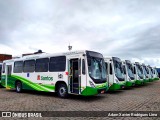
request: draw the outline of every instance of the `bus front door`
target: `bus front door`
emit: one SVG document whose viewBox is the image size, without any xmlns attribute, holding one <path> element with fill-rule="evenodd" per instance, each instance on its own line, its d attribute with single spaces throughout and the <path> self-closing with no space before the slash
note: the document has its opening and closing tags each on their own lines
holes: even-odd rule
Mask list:
<svg viewBox="0 0 160 120">
<path fill-rule="evenodd" d="M 8 83 L 9 83 L 9 79 L 11 75 L 12 67 L 11 65 L 6 65 L 5 78 L 5 87 L 8 88 L 9 88 Z"/>
<path fill-rule="evenodd" d="M 69 71 L 68 69 L 69 73 L 69 92 L 75 94 L 80 94 L 81 93 L 80 89 L 81 91 L 81 59 L 76 58 L 74 59 L 70 59 L 69 62 Z"/>
</svg>

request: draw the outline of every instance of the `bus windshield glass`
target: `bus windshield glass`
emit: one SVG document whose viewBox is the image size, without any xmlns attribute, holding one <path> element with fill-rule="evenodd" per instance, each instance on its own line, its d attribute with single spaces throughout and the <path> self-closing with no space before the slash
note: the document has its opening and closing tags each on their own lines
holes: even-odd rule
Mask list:
<svg viewBox="0 0 160 120">
<path fill-rule="evenodd" d="M 154 74 L 154 71 L 152 67 L 151 70 L 152 74 Z"/>
<path fill-rule="evenodd" d="M 148 78 L 147 73 L 146 68 L 147 67 L 143 66 L 142 65 L 144 73 L 147 79 L 147 76 Z"/>
<path fill-rule="evenodd" d="M 138 75 L 142 80 L 143 78 L 143 71 L 141 66 L 137 64 L 136 64 Z"/>
<path fill-rule="evenodd" d="M 125 79 L 125 77 L 123 73 L 122 63 L 120 59 L 115 57 L 113 57 L 113 61 L 115 72 L 115 74 L 119 81 L 124 81 Z"/>
<path fill-rule="evenodd" d="M 107 74 L 106 70 L 105 63 L 102 55 L 99 53 L 88 51 L 87 50 L 87 55 L 88 69 L 89 75 L 95 83 L 105 83 L 107 81 L 107 77 L 106 72 Z"/>
<path fill-rule="evenodd" d="M 144 66 L 145 70 L 147 73 L 148 75 L 149 73 L 149 71 L 146 66 Z"/>
<path fill-rule="evenodd" d="M 155 70 L 154 68 L 156 76 L 158 77 L 158 73 L 156 68 Z"/>
<path fill-rule="evenodd" d="M 127 63 L 126 66 L 127 64 L 127 68 L 128 74 L 131 80 L 134 80 L 134 76 L 133 69 L 131 64 Z"/>
<path fill-rule="evenodd" d="M 151 78 L 153 78 L 153 74 L 151 68 L 149 66 L 150 75 L 151 73 Z"/>
</svg>

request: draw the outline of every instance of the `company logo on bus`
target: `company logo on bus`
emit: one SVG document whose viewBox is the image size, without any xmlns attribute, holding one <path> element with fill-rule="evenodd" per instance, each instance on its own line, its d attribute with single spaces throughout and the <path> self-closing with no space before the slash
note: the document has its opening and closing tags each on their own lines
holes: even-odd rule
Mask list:
<svg viewBox="0 0 160 120">
<path fill-rule="evenodd" d="M 37 80 L 40 80 L 40 75 L 38 75 L 37 78 Z"/>
<path fill-rule="evenodd" d="M 49 81 L 53 81 L 53 77 L 45 76 L 43 76 L 37 75 L 37 80 L 42 80 Z"/>
</svg>

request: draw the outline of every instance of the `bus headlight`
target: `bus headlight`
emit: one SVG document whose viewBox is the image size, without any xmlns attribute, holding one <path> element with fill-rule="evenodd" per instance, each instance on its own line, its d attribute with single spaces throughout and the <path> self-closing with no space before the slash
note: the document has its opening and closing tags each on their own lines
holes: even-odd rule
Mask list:
<svg viewBox="0 0 160 120">
<path fill-rule="evenodd" d="M 95 85 L 90 81 L 89 80 L 90 86 L 95 88 Z"/>
</svg>

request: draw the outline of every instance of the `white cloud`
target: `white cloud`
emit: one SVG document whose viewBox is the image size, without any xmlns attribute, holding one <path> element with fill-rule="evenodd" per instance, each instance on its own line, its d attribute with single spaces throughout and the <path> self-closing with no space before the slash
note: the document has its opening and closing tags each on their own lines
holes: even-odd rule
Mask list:
<svg viewBox="0 0 160 120">
<path fill-rule="evenodd" d="M 121 57 L 127 59 L 138 58 L 134 60 L 145 62 L 148 64 L 155 65 L 159 66 L 160 62 L 159 61 L 159 51 L 160 45 L 158 44 L 160 41 L 160 36 L 159 32 L 160 26 L 160 19 L 159 15 L 160 11 L 160 0 L 154 0 L 151 1 L 147 0 L 133 0 L 135 1 L 127 0 L 91 0 L 68 0 L 64 1 L 42 0 L 16 0 L 13 2 L 10 0 L 6 0 L 4 1 L 0 1 L 0 23 L 0 46 L 1 44 L 0 52 L 5 53 L 9 52 L 10 54 L 17 55 L 24 53 L 34 52 L 39 49 L 48 53 L 59 52 L 67 51 L 69 42 L 73 46 L 73 50 L 88 49 L 95 50 L 100 52 L 107 56 L 116 56 Z"/>
<path fill-rule="evenodd" d="M 160 58 L 146 58 L 140 59 L 136 58 L 132 58 L 131 61 L 135 62 L 144 63 L 147 65 L 151 65 L 149 66 L 160 68 Z"/>
</svg>

